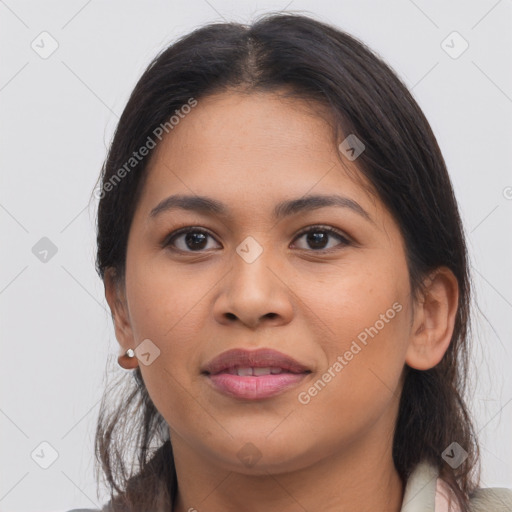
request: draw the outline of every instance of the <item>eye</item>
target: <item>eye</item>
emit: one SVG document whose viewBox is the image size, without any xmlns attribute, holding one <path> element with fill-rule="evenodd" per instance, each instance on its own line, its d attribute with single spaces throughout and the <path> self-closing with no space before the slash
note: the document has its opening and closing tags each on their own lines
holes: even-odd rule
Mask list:
<svg viewBox="0 0 512 512">
<path fill-rule="evenodd" d="M 180 252 L 201 252 L 215 247 L 208 246 L 208 238 L 215 239 L 207 230 L 192 226 L 188 226 L 172 232 L 171 234 L 166 237 L 162 243 L 162 247 L 169 247 Z M 311 249 L 317 252 L 337 250 L 342 246 L 346 246 L 351 244 L 347 237 L 337 230 L 331 227 L 319 226 L 311 226 L 301 232 L 295 239 L 296 241 L 303 237 L 310 247 L 299 247 L 299 249 Z M 329 247 L 329 242 L 331 238 L 336 238 L 341 242 L 333 246 Z"/>
<path fill-rule="evenodd" d="M 211 249 L 208 245 L 208 237 L 213 238 L 209 232 L 199 228 L 191 226 L 172 232 L 162 243 L 162 247 L 173 246 L 170 248 L 183 252 L 199 252 L 205 249 Z"/>
<path fill-rule="evenodd" d="M 336 244 L 339 246 L 346 246 L 352 243 L 340 232 L 334 228 L 322 226 L 312 226 L 301 232 L 295 240 L 298 240 L 305 237 L 306 243 L 310 245 L 312 249 L 318 252 L 321 251 L 327 251 L 336 250 L 341 247 L 328 247 L 330 239 L 334 237 L 341 241 L 341 244 Z M 299 247 L 299 249 L 308 249 L 308 247 Z"/>
</svg>

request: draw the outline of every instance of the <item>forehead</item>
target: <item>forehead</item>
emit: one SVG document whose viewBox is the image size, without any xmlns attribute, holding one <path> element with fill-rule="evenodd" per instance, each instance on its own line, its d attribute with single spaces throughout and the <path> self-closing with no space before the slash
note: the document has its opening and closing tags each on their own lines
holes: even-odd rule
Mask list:
<svg viewBox="0 0 512 512">
<path fill-rule="evenodd" d="M 283 97 L 273 93 L 255 93 L 247 94 L 230 92 L 207 97 L 198 101 L 197 105 L 186 114 L 162 140 L 152 154 L 143 196 L 153 204 L 146 207 L 153 208 L 155 203 L 171 193 L 180 193 L 215 196 L 224 203 L 243 202 L 250 208 L 263 207 L 262 199 L 277 203 L 285 196 L 298 197 L 313 193 L 322 194 L 339 192 L 360 202 L 364 200 L 375 206 L 375 200 L 354 176 L 367 183 L 354 163 L 339 155 L 331 120 L 322 105 L 297 99 Z"/>
<path fill-rule="evenodd" d="M 327 165 L 333 157 L 332 129 L 319 114 L 314 112 L 311 106 L 300 100 L 285 99 L 275 94 L 267 93 L 257 93 L 247 94 L 230 92 L 207 97 L 199 100 L 197 106 L 182 119 L 164 138 L 156 149 L 155 160 L 162 159 L 168 163 L 198 167 L 207 167 L 209 163 L 242 169 L 250 165 L 255 170 L 266 171 L 288 162 L 291 164 L 307 156 L 309 161 L 313 160 L 317 161 L 317 166 Z"/>
<path fill-rule="evenodd" d="M 239 137 L 232 142 L 240 142 L 240 138 L 248 134 L 257 135 L 257 141 L 264 141 L 268 143 L 284 144 L 301 138 L 306 146 L 316 146 L 315 142 L 325 139 L 326 133 L 330 131 L 326 121 L 330 112 L 320 103 L 292 97 L 279 92 L 248 92 L 231 90 L 210 95 L 199 99 L 196 106 L 187 114 L 182 116 L 182 120 L 172 131 L 175 141 L 194 136 L 202 136 L 206 135 L 210 138 L 223 138 L 234 129 Z"/>
</svg>

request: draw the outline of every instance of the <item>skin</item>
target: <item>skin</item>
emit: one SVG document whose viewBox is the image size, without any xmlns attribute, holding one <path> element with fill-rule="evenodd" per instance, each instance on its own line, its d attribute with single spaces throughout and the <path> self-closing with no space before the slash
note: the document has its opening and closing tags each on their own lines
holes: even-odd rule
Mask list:
<svg viewBox="0 0 512 512">
<path fill-rule="evenodd" d="M 403 239 L 397 224 L 383 204 L 346 172 L 357 164 L 339 156 L 330 125 L 309 104 L 268 93 L 234 93 L 205 97 L 163 140 L 153 153 L 148 177 L 130 228 L 124 281 L 117 282 L 107 272 L 105 293 L 114 317 L 116 335 L 123 352 L 149 338 L 161 353 L 149 366 L 121 358 L 119 363 L 129 370 L 139 365 L 151 399 L 169 425 L 179 485 L 176 510 L 272 512 L 319 511 L 400 511 L 405 487 L 394 467 L 391 450 L 405 363 L 422 371 L 438 364 L 448 347 L 453 330 L 458 297 L 457 278 L 443 266 L 427 278 L 428 292 L 416 302 L 412 300 Z M 201 366 L 227 349 L 238 348 L 275 348 L 309 367 L 312 371 L 300 385 L 272 398 L 254 402 L 232 399 L 214 390 L 200 373 Z M 298 402 L 298 394 L 309 389 L 349 348 L 360 333 L 374 324 L 397 302 L 402 308 L 307 405 Z M 371 222 L 347 208 L 332 206 L 298 213 L 277 222 L 271 215 L 277 202 L 315 194 L 335 193 L 354 199 L 371 216 Z M 152 219 L 148 214 L 162 199 L 175 194 L 210 195 L 230 208 L 226 217 L 175 209 Z M 211 232 L 207 245 L 187 245 L 183 235 L 174 242 L 182 254 L 160 244 L 171 232 L 188 224 Z M 322 252 L 298 232 L 315 224 L 339 229 L 350 243 L 344 243 L 332 234 L 325 245 L 332 252 Z M 264 250 L 254 262 L 248 264 L 235 250 L 250 235 Z M 251 467 L 236 455 L 249 442 L 261 458 Z"/>
</svg>

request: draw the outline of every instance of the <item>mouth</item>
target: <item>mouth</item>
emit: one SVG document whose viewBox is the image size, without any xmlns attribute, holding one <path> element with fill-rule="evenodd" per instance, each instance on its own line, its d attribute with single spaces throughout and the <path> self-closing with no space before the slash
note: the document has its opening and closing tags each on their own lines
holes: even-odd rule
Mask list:
<svg viewBox="0 0 512 512">
<path fill-rule="evenodd" d="M 259 400 L 272 397 L 283 392 L 288 389 L 297 385 L 311 372 L 309 368 L 290 357 L 272 349 L 261 349 L 250 351 L 240 349 L 235 349 L 222 353 L 202 368 L 201 372 L 207 379 L 214 389 L 223 394 L 231 397 L 246 400 Z"/>
</svg>

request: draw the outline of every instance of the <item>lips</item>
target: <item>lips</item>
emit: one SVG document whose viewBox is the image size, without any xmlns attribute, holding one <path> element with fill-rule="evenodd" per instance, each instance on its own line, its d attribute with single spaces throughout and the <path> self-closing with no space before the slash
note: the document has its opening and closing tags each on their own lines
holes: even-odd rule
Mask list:
<svg viewBox="0 0 512 512">
<path fill-rule="evenodd" d="M 287 355 L 271 349 L 260 349 L 253 351 L 249 351 L 241 349 L 235 349 L 224 352 L 212 360 L 201 369 L 201 373 L 206 377 L 208 383 L 217 391 L 231 398 L 236 398 L 242 400 L 258 400 L 267 399 L 298 385 L 312 371 L 308 368 Z"/>
<path fill-rule="evenodd" d="M 221 373 L 228 373 L 233 375 L 246 376 L 253 376 L 286 373 L 292 373 L 297 374 L 310 372 L 309 368 L 301 364 L 292 358 L 280 352 L 270 349 L 261 349 L 250 351 L 242 349 L 232 349 L 221 354 L 213 359 L 202 368 L 202 372 L 211 375 L 215 375 Z"/>
</svg>

